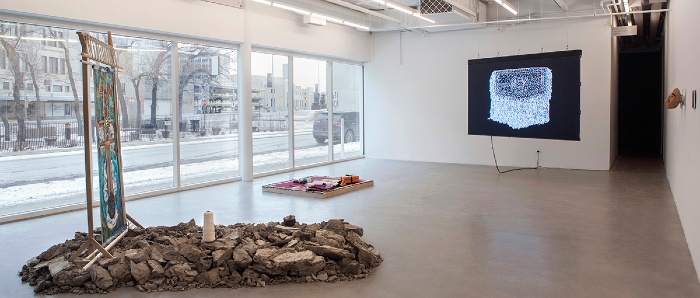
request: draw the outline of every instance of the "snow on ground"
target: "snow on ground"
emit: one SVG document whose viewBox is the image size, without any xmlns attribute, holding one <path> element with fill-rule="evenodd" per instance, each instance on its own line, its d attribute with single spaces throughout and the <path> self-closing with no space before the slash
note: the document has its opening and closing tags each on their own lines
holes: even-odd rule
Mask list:
<svg viewBox="0 0 700 298">
<path fill-rule="evenodd" d="M 36 204 L 34 209 L 49 207 L 51 201 L 74 197 L 78 199 L 77 203 L 84 198 L 85 188 L 85 177 L 73 179 L 57 180 L 44 183 L 31 184 L 11 187 L 0 189 L 0 209 L 21 204 Z M 172 184 L 173 171 L 172 166 L 158 168 L 132 171 L 123 173 L 127 195 L 129 195 L 129 189 L 147 189 L 151 186 Z M 239 168 L 238 157 L 228 159 L 181 165 L 180 171 L 182 181 L 193 180 L 199 178 L 210 177 L 225 173 L 238 172 Z M 279 164 L 287 164 L 289 156 L 287 151 L 263 154 L 254 156 L 253 161 L 255 167 Z M 328 154 L 328 148 L 321 146 L 294 151 L 296 160 L 302 160 L 323 157 Z M 361 152 L 360 142 L 345 144 L 345 154 Z M 93 184 L 96 188 L 100 185 L 97 176 L 93 176 Z M 340 145 L 334 145 L 334 152 L 340 152 Z"/>
<path fill-rule="evenodd" d="M 83 137 L 74 134 L 72 138 L 73 146 L 63 147 L 67 141 L 63 140 L 58 140 L 60 147 L 41 147 L 17 152 L 0 150 L 0 160 L 16 160 L 31 159 L 34 154 L 44 154 L 44 156 L 62 156 L 79 154 L 83 154 L 84 150 L 82 145 Z M 197 143 L 219 142 L 223 140 L 238 140 L 238 134 L 237 130 L 233 130 L 221 135 L 215 135 L 201 136 L 186 132 L 181 132 L 180 143 L 198 142 Z M 139 149 L 146 147 L 161 146 L 172 146 L 172 139 L 165 139 L 157 137 L 153 139 L 144 139 L 125 141 L 129 139 L 122 137 L 122 150 L 125 151 Z M 301 134 L 311 133 L 313 129 L 313 121 L 294 121 L 294 135 Z M 288 131 L 259 131 L 253 133 L 252 138 L 259 139 L 283 136 L 288 134 Z M 92 148 L 94 154 L 96 149 L 93 143 Z M 315 115 L 311 113 L 305 113 L 308 114 Z"/>
</svg>

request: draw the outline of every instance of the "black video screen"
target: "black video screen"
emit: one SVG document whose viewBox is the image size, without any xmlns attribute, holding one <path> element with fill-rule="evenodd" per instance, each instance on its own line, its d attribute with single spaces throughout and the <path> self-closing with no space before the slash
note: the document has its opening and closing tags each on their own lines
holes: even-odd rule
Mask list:
<svg viewBox="0 0 700 298">
<path fill-rule="evenodd" d="M 468 135 L 478 135 L 565 140 L 580 141 L 580 70 L 581 50 L 565 51 L 502 57 L 469 60 L 468 77 Z"/>
</svg>

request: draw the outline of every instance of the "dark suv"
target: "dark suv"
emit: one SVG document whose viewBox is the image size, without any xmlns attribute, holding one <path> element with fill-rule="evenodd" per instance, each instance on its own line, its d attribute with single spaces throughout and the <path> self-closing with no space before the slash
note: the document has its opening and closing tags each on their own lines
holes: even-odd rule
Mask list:
<svg viewBox="0 0 700 298">
<path fill-rule="evenodd" d="M 359 131 L 359 112 L 333 112 L 333 132 L 334 140 L 340 141 L 341 135 L 341 119 L 343 119 L 345 132 L 344 134 L 346 143 L 358 140 L 357 135 Z M 323 112 L 314 120 L 313 129 L 313 136 L 318 143 L 324 143 L 328 138 L 328 112 Z"/>
</svg>

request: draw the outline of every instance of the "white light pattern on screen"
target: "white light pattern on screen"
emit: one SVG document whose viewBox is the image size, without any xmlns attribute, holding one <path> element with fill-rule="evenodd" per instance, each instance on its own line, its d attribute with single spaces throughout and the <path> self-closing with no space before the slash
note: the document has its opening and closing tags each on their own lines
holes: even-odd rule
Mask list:
<svg viewBox="0 0 700 298">
<path fill-rule="evenodd" d="M 549 122 L 549 107 L 552 90 L 552 70 L 546 67 L 527 68 L 496 70 L 490 75 L 490 93 L 491 103 L 489 120 L 505 124 L 514 129 L 520 129 Z"/>
</svg>

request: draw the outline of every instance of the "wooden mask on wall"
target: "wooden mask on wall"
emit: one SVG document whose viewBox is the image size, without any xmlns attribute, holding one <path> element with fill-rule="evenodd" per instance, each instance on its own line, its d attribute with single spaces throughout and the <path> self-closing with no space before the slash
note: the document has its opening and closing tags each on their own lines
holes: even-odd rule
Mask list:
<svg viewBox="0 0 700 298">
<path fill-rule="evenodd" d="M 668 109 L 673 109 L 677 107 L 678 105 L 682 103 L 682 96 L 679 89 L 675 88 L 667 98 L 665 101 L 665 107 Z"/>
</svg>

